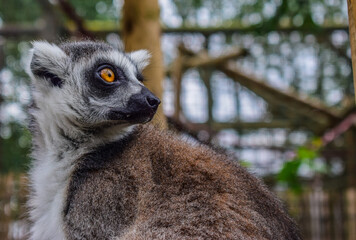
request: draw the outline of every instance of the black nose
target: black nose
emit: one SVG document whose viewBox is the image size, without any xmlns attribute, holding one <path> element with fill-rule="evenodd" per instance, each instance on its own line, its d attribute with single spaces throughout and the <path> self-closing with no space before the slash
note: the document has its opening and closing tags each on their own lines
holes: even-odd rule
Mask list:
<svg viewBox="0 0 356 240">
<path fill-rule="evenodd" d="M 147 97 L 146 95 L 146 100 L 148 104 L 152 109 L 156 110 L 161 102 L 158 98 L 152 95 L 148 95 Z"/>
<path fill-rule="evenodd" d="M 159 98 L 158 98 L 151 92 L 146 88 L 142 86 L 141 92 L 132 95 L 129 99 L 125 107 L 121 107 L 113 108 L 108 115 L 109 120 L 125 120 L 131 123 L 145 123 L 151 120 L 156 112 L 158 107 L 161 102 Z"/>
</svg>

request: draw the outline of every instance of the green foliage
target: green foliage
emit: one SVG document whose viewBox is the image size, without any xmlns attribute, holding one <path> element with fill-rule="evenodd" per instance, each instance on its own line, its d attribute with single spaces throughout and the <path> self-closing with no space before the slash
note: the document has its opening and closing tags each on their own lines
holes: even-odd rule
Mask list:
<svg viewBox="0 0 356 240">
<path fill-rule="evenodd" d="M 19 22 L 23 23 L 26 22 L 28 23 L 36 21 L 41 15 L 41 10 L 37 1 L 29 0 L 0 0 L 0 17 L 3 22 L 12 23 Z M 23 10 L 27 9 L 27 11 Z"/>
<path fill-rule="evenodd" d="M 239 164 L 243 167 L 246 168 L 250 168 L 252 165 L 250 162 L 242 160 L 239 160 Z"/>
<path fill-rule="evenodd" d="M 0 149 L 1 153 L 0 169 L 0 173 L 17 172 L 19 173 L 27 170 L 29 162 L 29 156 L 28 156 L 31 143 L 31 139 L 30 134 L 23 126 L 17 123 L 12 123 L 5 128 L 11 133 L 7 133 L 8 138 L 2 138 L 1 143 Z M 2 130 L 4 131 L 4 126 Z"/>
<path fill-rule="evenodd" d="M 302 162 L 301 158 L 295 158 L 295 159 L 285 162 L 282 168 L 278 174 L 277 179 L 279 182 L 288 184 L 288 188 L 289 187 L 296 192 L 301 192 L 302 188 L 299 178 L 298 173 L 300 167 L 302 163 Z"/>
<path fill-rule="evenodd" d="M 113 20 L 118 19 L 120 9 L 117 8 L 120 7 L 116 4 L 120 1 L 114 0 L 88 0 L 84 1 L 80 0 L 71 0 L 70 2 L 76 10 L 77 13 L 85 19 L 88 20 Z"/>
<path fill-rule="evenodd" d="M 281 183 L 287 184 L 289 188 L 299 194 L 302 190 L 302 185 L 301 185 L 299 173 L 302 166 L 306 167 L 311 171 L 313 175 L 318 174 L 323 174 L 327 173 L 327 168 L 325 164 L 321 164 L 316 161 L 320 156 L 321 146 L 322 148 L 322 142 L 320 138 L 315 138 L 309 146 L 303 146 L 299 147 L 296 151 L 296 156 L 290 161 L 285 162 L 282 168 L 277 175 L 277 180 Z"/>
<path fill-rule="evenodd" d="M 300 147 L 299 147 L 297 151 L 297 158 L 301 159 L 302 160 L 309 161 L 315 159 L 318 155 L 316 151 L 308 148 L 304 146 Z"/>
<path fill-rule="evenodd" d="M 40 5 L 39 1 L 27 0 L 0 0 L 0 21 L 7 23 L 33 23 L 35 22 L 43 17 L 43 10 Z M 75 9 L 78 15 L 82 16 L 85 20 L 117 20 L 119 16 L 120 11 L 118 1 L 114 0 L 88 0 L 84 1 L 78 0 L 69 0 Z M 59 5 L 53 5 L 53 8 L 59 10 Z M 30 9 L 30 11 L 25 11 L 25 9 Z"/>
<path fill-rule="evenodd" d="M 318 29 L 325 22 L 333 24 L 347 23 L 347 15 L 341 6 L 345 6 L 345 2 L 341 0 L 328 1 L 318 0 L 309 1 L 305 0 L 300 1 L 296 0 L 255 0 L 247 1 L 225 0 L 218 1 L 208 0 L 204 1 L 198 0 L 173 0 L 178 13 L 183 18 L 183 25 L 192 25 L 197 24 L 197 15 L 204 9 L 209 11 L 210 17 L 209 21 L 214 25 L 218 21 L 222 25 L 236 25 L 254 28 L 258 32 L 264 33 L 285 25 L 311 29 L 313 28 Z M 234 9 L 233 13 L 226 14 L 226 9 Z"/>
<path fill-rule="evenodd" d="M 19 114 L 11 115 L 6 109 L 7 106 L 12 105 L 12 106 L 16 105 L 18 109 L 25 109 L 25 105 L 28 103 L 29 97 L 26 93 L 28 90 L 28 78 L 24 70 L 23 54 L 28 51 L 30 44 L 27 42 L 11 41 L 7 41 L 4 47 L 6 69 L 4 70 L 12 74 L 5 74 L 1 80 L 2 88 L 7 90 L 2 93 L 2 106 L 3 110 L 2 121 L 0 130 L 1 134 L 0 143 L 0 173 L 17 172 L 22 172 L 27 169 L 29 161 L 28 155 L 30 146 L 30 135 L 22 121 L 25 117 L 25 113 L 20 114 L 22 119 L 18 119 Z"/>
</svg>

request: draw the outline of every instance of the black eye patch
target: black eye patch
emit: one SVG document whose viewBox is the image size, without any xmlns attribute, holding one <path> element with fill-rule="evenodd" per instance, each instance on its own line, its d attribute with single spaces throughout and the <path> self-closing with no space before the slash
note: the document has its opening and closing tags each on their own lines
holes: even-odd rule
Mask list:
<svg viewBox="0 0 356 240">
<path fill-rule="evenodd" d="M 45 70 L 38 69 L 32 72 L 38 76 L 46 79 L 50 81 L 52 85 L 53 86 L 61 88 L 63 84 L 63 80 L 61 79 L 56 75 Z"/>
<path fill-rule="evenodd" d="M 89 92 L 88 94 L 95 97 L 100 98 L 104 98 L 109 97 L 116 93 L 120 89 L 125 89 L 129 81 L 125 74 L 123 70 L 108 59 L 97 59 L 94 64 L 83 71 L 83 77 L 85 80 L 86 88 Z M 108 82 L 102 79 L 102 77 L 100 74 L 101 70 L 106 69 L 104 68 L 109 68 L 115 76 L 115 80 L 111 82 Z"/>
<path fill-rule="evenodd" d="M 141 73 L 139 71 L 136 75 L 136 77 L 140 82 L 144 82 L 145 80 L 145 79 Z"/>
</svg>

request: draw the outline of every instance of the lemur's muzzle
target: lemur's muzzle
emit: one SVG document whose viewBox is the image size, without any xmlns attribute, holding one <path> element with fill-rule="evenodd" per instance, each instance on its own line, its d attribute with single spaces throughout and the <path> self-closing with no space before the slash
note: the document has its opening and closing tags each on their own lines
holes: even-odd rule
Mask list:
<svg viewBox="0 0 356 240">
<path fill-rule="evenodd" d="M 150 121 L 153 117 L 158 107 L 161 102 L 159 98 L 158 98 L 146 88 L 144 86 L 140 93 L 132 95 L 129 100 L 127 104 L 125 109 L 114 109 L 109 115 L 110 120 L 123 120 L 127 121 L 131 123 L 142 123 Z"/>
</svg>

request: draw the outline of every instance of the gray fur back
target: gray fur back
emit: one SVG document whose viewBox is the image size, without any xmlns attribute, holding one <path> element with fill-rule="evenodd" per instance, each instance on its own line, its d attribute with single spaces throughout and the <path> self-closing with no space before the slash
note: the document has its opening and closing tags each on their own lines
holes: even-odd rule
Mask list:
<svg viewBox="0 0 356 240">
<path fill-rule="evenodd" d="M 116 143 L 104 146 L 82 158 L 72 176 L 64 215 L 66 235 L 69 239 L 122 239 L 275 239 L 300 239 L 296 225 L 288 216 L 281 204 L 262 184 L 243 169 L 229 160 L 226 156 L 217 154 L 205 146 L 191 146 L 173 135 L 161 132 L 151 127 L 141 127 L 130 136 Z"/>
</svg>

